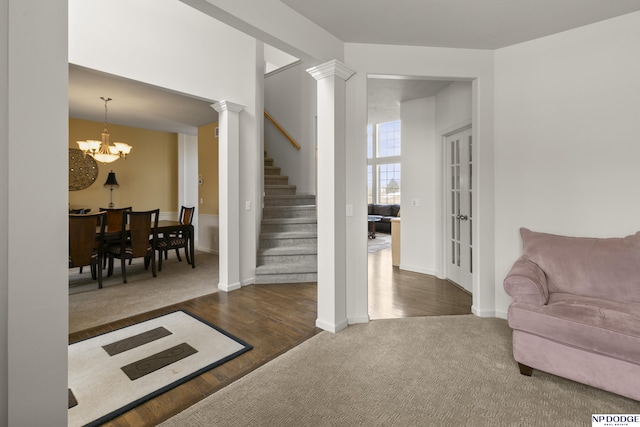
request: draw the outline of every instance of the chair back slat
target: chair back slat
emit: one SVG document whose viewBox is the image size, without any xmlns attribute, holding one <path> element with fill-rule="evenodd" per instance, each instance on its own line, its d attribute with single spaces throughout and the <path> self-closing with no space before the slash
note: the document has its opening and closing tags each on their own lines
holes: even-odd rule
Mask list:
<svg viewBox="0 0 640 427">
<path fill-rule="evenodd" d="M 123 212 L 132 210 L 131 205 L 130 207 L 120 208 L 100 208 L 99 211 L 106 211 L 107 215 L 106 217 L 107 231 L 120 231 L 123 224 Z"/>
<path fill-rule="evenodd" d="M 128 248 L 131 252 L 131 257 L 135 258 L 144 256 L 150 251 L 155 251 L 155 247 L 157 239 L 157 229 L 159 214 L 159 209 L 148 211 L 127 211 L 123 212 L 123 220 L 122 231 L 124 236 L 127 222 L 129 226 L 129 235 Z"/>
<path fill-rule="evenodd" d="M 103 212 L 94 214 L 69 214 L 69 267 L 77 267 L 90 265 L 95 251 L 101 255 L 104 234 L 104 220 L 106 213 Z M 99 221 L 103 224 L 97 228 L 95 227 Z"/>
<path fill-rule="evenodd" d="M 195 209 L 195 207 L 188 207 L 182 206 L 181 209 L 179 220 L 181 224 L 190 224 L 192 223 Z"/>
</svg>

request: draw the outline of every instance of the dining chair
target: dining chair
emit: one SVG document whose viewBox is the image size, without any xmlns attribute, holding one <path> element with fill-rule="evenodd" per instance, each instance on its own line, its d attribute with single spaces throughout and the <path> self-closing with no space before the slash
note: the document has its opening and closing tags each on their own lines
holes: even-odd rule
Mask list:
<svg viewBox="0 0 640 427">
<path fill-rule="evenodd" d="M 121 230 L 122 226 L 123 217 L 122 213 L 125 211 L 131 211 L 133 207 L 129 206 L 130 207 L 118 208 L 99 208 L 99 211 L 103 211 L 106 212 L 106 232 L 118 232 Z M 107 252 L 110 245 L 120 246 L 120 241 L 116 239 L 108 239 L 105 243 L 105 253 Z M 107 257 L 104 257 L 104 267 L 106 267 Z"/>
<path fill-rule="evenodd" d="M 126 260 L 131 260 L 137 258 L 144 257 L 144 267 L 146 271 L 151 263 L 152 276 L 156 277 L 156 269 L 155 256 L 157 239 L 158 233 L 157 232 L 159 213 L 159 209 L 147 211 L 139 211 L 125 210 L 122 213 L 120 245 L 109 245 L 107 249 L 108 263 L 108 276 L 113 275 L 113 268 L 114 258 L 121 259 L 121 271 L 123 283 L 127 283 L 126 268 Z"/>
<path fill-rule="evenodd" d="M 102 288 L 102 263 L 104 252 L 105 212 L 91 214 L 69 214 L 69 268 L 79 267 L 81 268 L 86 265 L 90 266 L 92 278 L 97 279 L 99 288 Z M 97 223 L 102 224 L 96 229 Z"/>
<path fill-rule="evenodd" d="M 165 235 L 158 239 L 157 247 L 158 255 L 158 270 L 161 271 L 162 265 L 162 258 L 164 253 L 164 259 L 167 259 L 169 250 L 174 250 L 180 263 L 182 260 L 179 251 L 180 248 L 184 248 L 185 252 L 185 256 L 188 264 L 192 264 L 191 258 L 189 251 L 188 238 L 193 238 L 193 236 L 187 236 L 182 232 L 178 232 Z M 195 211 L 195 207 L 189 207 L 181 206 L 178 221 L 182 224 L 192 224 Z"/>
</svg>

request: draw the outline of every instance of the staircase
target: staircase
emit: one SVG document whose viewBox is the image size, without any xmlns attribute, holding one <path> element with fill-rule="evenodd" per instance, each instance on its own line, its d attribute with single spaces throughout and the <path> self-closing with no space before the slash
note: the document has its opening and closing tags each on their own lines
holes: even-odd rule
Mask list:
<svg viewBox="0 0 640 427">
<path fill-rule="evenodd" d="M 262 224 L 257 257 L 256 284 L 317 282 L 317 227 L 315 195 L 296 195 L 296 186 L 289 184 L 287 176 L 281 175 L 280 167 L 274 166 L 274 159 L 268 157 L 265 152 L 264 165 L 264 181 L 265 193 Z"/>
</svg>

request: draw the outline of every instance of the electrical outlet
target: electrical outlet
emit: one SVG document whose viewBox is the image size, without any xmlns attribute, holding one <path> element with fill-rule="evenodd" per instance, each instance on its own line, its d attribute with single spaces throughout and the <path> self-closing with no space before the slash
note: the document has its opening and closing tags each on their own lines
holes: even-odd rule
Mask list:
<svg viewBox="0 0 640 427">
<path fill-rule="evenodd" d="M 411 204 L 413 206 L 420 206 L 420 200 L 418 199 L 412 199 Z"/>
</svg>

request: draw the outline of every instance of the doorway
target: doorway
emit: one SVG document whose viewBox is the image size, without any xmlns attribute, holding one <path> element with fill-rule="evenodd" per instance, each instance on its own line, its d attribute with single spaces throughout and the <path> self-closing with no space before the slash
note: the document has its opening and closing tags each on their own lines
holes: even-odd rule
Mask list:
<svg viewBox="0 0 640 427">
<path fill-rule="evenodd" d="M 374 319 L 381 310 L 403 314 L 395 317 L 438 314 L 462 314 L 458 309 L 446 313 L 433 305 L 437 300 L 442 305 L 453 304 L 434 298 L 436 286 L 441 292 L 464 295 L 458 303 L 465 306 L 464 312 L 469 313 L 472 299 L 470 292 L 472 280 L 468 280 L 468 289 L 457 276 L 455 285 L 445 265 L 449 252 L 445 247 L 445 225 L 447 221 L 442 211 L 447 206 L 444 169 L 448 170 L 442 137 L 447 131 L 452 135 L 464 125 L 470 134 L 472 103 L 472 81 L 450 81 L 416 77 L 388 76 L 377 75 L 367 79 L 368 106 L 368 128 L 395 120 L 400 122 L 399 131 L 401 138 L 397 151 L 398 170 L 402 172 L 399 188 L 394 187 L 393 194 L 400 194 L 400 256 L 398 262 L 391 249 L 388 257 L 382 252 L 368 255 L 369 316 Z M 374 132 L 368 132 L 368 165 L 369 203 L 386 200 L 377 193 L 390 190 L 378 182 L 373 172 L 382 160 L 375 158 Z M 422 293 L 430 287 L 432 292 Z"/>
</svg>

